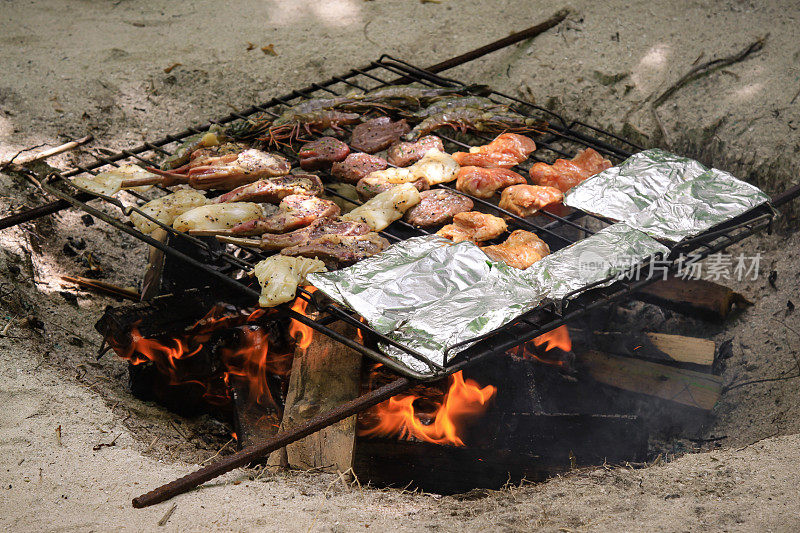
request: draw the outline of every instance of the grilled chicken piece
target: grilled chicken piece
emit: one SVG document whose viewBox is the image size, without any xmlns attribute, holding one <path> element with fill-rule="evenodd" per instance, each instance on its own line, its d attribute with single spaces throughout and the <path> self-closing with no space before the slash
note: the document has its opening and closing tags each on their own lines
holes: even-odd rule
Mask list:
<svg viewBox="0 0 800 533">
<path fill-rule="evenodd" d="M 271 216 L 243 223 L 234 227 L 226 234 L 243 236 L 254 235 L 260 235 L 266 233 L 283 233 L 307 226 L 317 219 L 324 217 L 334 217 L 339 215 L 341 209 L 332 201 L 310 196 L 298 195 L 291 195 L 284 198 L 279 205 L 279 211 Z"/>
<path fill-rule="evenodd" d="M 324 235 L 306 244 L 285 248 L 281 251 L 281 255 L 298 256 L 319 259 L 329 265 L 345 266 L 376 254 L 388 248 L 391 243 L 373 231 L 363 235 Z"/>
<path fill-rule="evenodd" d="M 400 142 L 390 147 L 388 151 L 387 158 L 388 162 L 393 165 L 399 167 L 405 167 L 418 161 L 430 150 L 434 148 L 444 153 L 444 146 L 441 139 L 433 135 L 429 135 L 421 138 L 415 142 Z"/>
<path fill-rule="evenodd" d="M 190 210 L 208 203 L 209 201 L 203 192 L 190 189 L 182 189 L 168 195 L 150 201 L 141 206 L 140 210 L 153 218 L 166 225 L 172 225 L 175 219 L 182 214 Z M 135 212 L 130 215 L 131 221 L 138 230 L 148 234 L 159 227 L 156 223 Z"/>
<path fill-rule="evenodd" d="M 258 248 L 269 250 L 279 250 L 289 247 L 294 247 L 307 244 L 312 241 L 326 235 L 356 236 L 370 233 L 370 228 L 365 223 L 341 221 L 334 218 L 324 217 L 316 220 L 306 227 L 282 234 L 262 234 Z"/>
<path fill-rule="evenodd" d="M 364 200 L 367 200 L 398 185 L 390 182 L 385 178 L 380 176 L 368 176 L 359 180 L 356 187 L 359 197 Z M 420 178 L 415 181 L 411 182 L 420 192 L 429 190 L 430 186 L 425 178 Z"/>
<path fill-rule="evenodd" d="M 300 166 L 303 170 L 316 170 L 330 168 L 333 163 L 342 161 L 350 154 L 350 149 L 346 143 L 333 137 L 321 137 L 302 146 L 298 153 Z"/>
<path fill-rule="evenodd" d="M 265 214 L 262 208 L 258 203 L 244 202 L 228 202 L 230 203 L 217 204 L 213 203 L 196 207 L 183 213 L 174 220 L 173 227 L 180 231 L 193 231 L 212 232 L 229 229 L 240 224 L 262 218 Z"/>
<path fill-rule="evenodd" d="M 487 168 L 501 167 L 510 168 L 526 160 L 536 148 L 535 142 L 526 136 L 510 133 L 503 133 L 486 145 L 471 148 L 469 153 L 463 152 L 455 152 L 452 157 L 462 166 L 475 166 Z"/>
<path fill-rule="evenodd" d="M 565 193 L 570 189 L 590 177 L 611 167 L 612 163 L 592 148 L 586 148 L 575 156 L 572 160 L 557 159 L 552 166 L 541 162 L 534 163 L 529 172 L 531 179 L 538 185 L 555 187 Z"/>
<path fill-rule="evenodd" d="M 369 175 L 371 172 L 386 169 L 388 165 L 387 161 L 380 157 L 362 153 L 350 153 L 344 161 L 333 163 L 331 171 L 332 175 L 341 181 L 352 184 L 356 184 L 361 179 Z"/>
<path fill-rule="evenodd" d="M 507 230 L 507 224 L 503 219 L 495 216 L 474 211 L 455 214 L 453 218 L 453 223 L 445 226 L 436 233 L 451 240 L 456 243 L 469 240 L 476 243 L 482 242 L 496 238 Z"/>
<path fill-rule="evenodd" d="M 401 136 L 409 132 L 411 128 L 407 124 L 405 118 L 398 121 L 393 121 L 388 117 L 384 116 L 372 119 L 360 124 L 353 129 L 352 135 L 350 143 L 353 149 L 372 154 L 387 148 L 399 140 Z"/>
<path fill-rule="evenodd" d="M 365 222 L 374 231 L 380 231 L 384 229 L 392 222 L 401 218 L 406 211 L 420 202 L 421 198 L 418 190 L 411 183 L 406 183 L 379 194 L 341 218 L 347 221 Z"/>
<path fill-rule="evenodd" d="M 458 190 L 479 198 L 490 198 L 499 190 L 511 185 L 520 184 L 525 184 L 526 180 L 523 176 L 511 170 L 504 168 L 485 168 L 474 166 L 460 167 L 462 168 L 458 171 L 456 187 Z"/>
<path fill-rule="evenodd" d="M 430 149 L 424 157 L 409 167 L 401 168 L 389 168 L 371 173 L 369 177 L 378 177 L 386 179 L 389 183 L 407 183 L 423 178 L 432 186 L 437 184 L 449 182 L 454 180 L 460 167 L 451 156 L 436 149 Z"/>
<path fill-rule="evenodd" d="M 187 183 L 194 188 L 203 190 L 210 189 L 230 190 L 244 184 L 251 183 L 260 179 L 281 176 L 289 173 L 291 165 L 283 156 L 265 152 L 236 143 L 228 143 L 211 148 L 202 148 L 193 152 L 189 164 L 170 171 L 151 168 L 146 169 L 160 176 L 158 181 L 149 180 L 148 184 L 159 183 L 166 186 L 182 183 Z"/>
<path fill-rule="evenodd" d="M 562 203 L 564 195 L 560 190 L 554 187 L 522 184 L 510 186 L 503 190 L 499 204 L 499 207 L 516 215 L 522 217 L 527 217 L 532 215 L 541 209 L 548 205 Z"/>
<path fill-rule="evenodd" d="M 455 214 L 470 211 L 474 206 L 473 201 L 463 195 L 444 189 L 438 189 L 420 192 L 421 199 L 420 203 L 405 212 L 404 219 L 415 226 L 426 227 L 450 222 Z"/>
<path fill-rule="evenodd" d="M 300 257 L 292 257 L 276 255 L 256 263 L 252 273 L 256 276 L 262 288 L 259 305 L 263 307 L 272 307 L 290 301 L 294 298 L 298 285 L 304 282 L 306 276 L 313 272 L 325 272 L 326 268 L 323 262 L 319 260 Z"/>
<path fill-rule="evenodd" d="M 522 269 L 526 269 L 549 254 L 550 252 L 548 245 L 535 234 L 524 230 L 516 230 L 501 244 L 482 247 L 482 249 L 487 256 L 497 261 L 502 261 L 515 268 Z"/>
<path fill-rule="evenodd" d="M 323 184 L 318 176 L 311 174 L 297 174 L 275 178 L 263 179 L 237 188 L 218 197 L 214 202 L 218 203 L 248 201 L 257 202 L 277 203 L 287 196 L 292 195 L 318 196 L 323 191 Z"/>
</svg>

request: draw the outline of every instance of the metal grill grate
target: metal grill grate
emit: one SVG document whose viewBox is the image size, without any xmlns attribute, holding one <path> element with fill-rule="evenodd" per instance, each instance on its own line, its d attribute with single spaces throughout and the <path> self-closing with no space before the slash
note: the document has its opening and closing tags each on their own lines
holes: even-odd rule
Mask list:
<svg viewBox="0 0 800 533">
<path fill-rule="evenodd" d="M 385 55 L 366 66 L 272 99 L 267 102 L 161 139 L 110 155 L 93 155 L 95 161 L 55 175 L 43 183 L 43 187 L 61 201 L 38 208 L 39 214 L 46 214 L 71 205 L 81 209 L 152 246 L 213 276 L 256 299 L 260 292 L 240 275 L 265 256 L 261 251 L 247 249 L 245 253 L 235 252 L 232 244 L 223 252 L 209 245 L 207 240 L 182 233 L 157 221 L 136 207 L 127 207 L 115 197 L 89 195 L 66 185 L 70 181 L 61 179 L 84 173 L 96 173 L 126 160 L 152 165 L 154 160 L 171 154 L 185 137 L 207 131 L 212 125 L 222 125 L 260 113 L 277 116 L 283 106 L 294 105 L 306 99 L 344 94 L 352 90 L 364 91 L 395 83 L 414 81 L 423 85 L 468 88 L 464 83 L 423 70 L 403 61 Z M 322 314 L 315 320 L 287 308 L 279 310 L 289 316 L 385 365 L 400 374 L 418 380 L 438 379 L 492 353 L 505 351 L 608 303 L 626 297 L 653 279 L 619 281 L 600 289 L 600 282 L 568 296 L 570 300 L 543 305 L 502 328 L 469 342 L 474 343 L 446 365 L 438 364 L 370 328 L 347 310 L 317 298 L 302 288 L 297 296 L 310 302 Z M 544 120 L 549 124 L 544 134 L 535 138 L 537 149 L 529 160 L 552 163 L 556 157 L 572 158 L 579 149 L 590 146 L 617 164 L 641 148 L 615 135 L 578 121 L 569 122 L 554 112 L 494 90 L 489 97 L 497 102 L 512 105 L 520 112 Z M 593 233 L 610 222 L 599 217 L 577 211 L 561 216 L 545 212 L 533 219 L 524 219 L 501 209 L 495 203 L 470 196 L 479 210 L 502 215 L 509 220 L 509 229 L 524 229 L 535 232 L 555 250 Z M 739 217 L 735 220 L 673 248 L 668 258 L 662 258 L 673 271 L 680 255 L 692 253 L 704 257 L 723 249 L 768 226 L 775 214 L 770 206 L 764 206 Z M 135 212 L 150 220 L 171 234 L 171 239 L 183 239 L 215 258 L 230 264 L 230 272 L 223 273 L 174 248 L 138 231 L 130 225 L 85 202 L 98 198 L 121 209 L 125 216 Z M 430 372 L 417 372 L 371 348 L 375 341 L 392 345 L 425 363 Z M 387 228 L 381 235 L 394 242 L 429 232 L 400 220 Z M 332 330 L 326 326 L 336 320 L 343 320 L 360 329 L 368 342 L 363 345 Z M 471 148 L 462 136 L 437 133 L 449 152 Z M 482 144 L 493 137 L 478 135 L 470 137 Z M 297 156 L 290 149 L 283 152 L 296 164 Z M 131 191 L 127 191 L 141 200 L 146 198 Z M 334 191 L 326 188 L 328 194 L 340 196 Z M 520 173 L 527 173 L 527 167 L 521 167 Z M 331 176 L 320 173 L 324 180 Z"/>
</svg>

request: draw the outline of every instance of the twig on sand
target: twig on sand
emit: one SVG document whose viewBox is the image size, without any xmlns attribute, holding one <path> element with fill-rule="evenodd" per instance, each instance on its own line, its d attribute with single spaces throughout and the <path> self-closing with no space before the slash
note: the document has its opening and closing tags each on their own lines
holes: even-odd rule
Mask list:
<svg viewBox="0 0 800 533">
<path fill-rule="evenodd" d="M 161 519 L 158 521 L 157 525 L 160 526 L 165 526 L 177 507 L 177 503 L 174 503 Z"/>
<path fill-rule="evenodd" d="M 728 66 L 743 61 L 752 54 L 760 51 L 763 47 L 769 34 L 763 37 L 758 39 L 736 54 L 722 58 L 709 61 L 692 68 L 689 72 L 682 77 L 659 96 L 651 105 L 655 108 L 662 104 L 676 92 L 688 83 L 717 70 L 723 67 Z"/>
<path fill-rule="evenodd" d="M 203 465 L 214 459 L 226 448 L 233 442 L 235 441 L 235 438 L 232 438 L 228 441 L 213 455 L 201 462 L 200 465 Z"/>
<path fill-rule="evenodd" d="M 12 165 L 20 166 L 48 158 L 53 156 L 73 149 L 94 140 L 92 135 L 88 135 L 84 137 L 64 144 L 18 159 L 16 158 L 24 152 L 33 150 L 42 146 L 41 144 L 27 149 L 22 150 L 16 154 L 9 160 L 0 163 L 0 171 Z"/>
</svg>

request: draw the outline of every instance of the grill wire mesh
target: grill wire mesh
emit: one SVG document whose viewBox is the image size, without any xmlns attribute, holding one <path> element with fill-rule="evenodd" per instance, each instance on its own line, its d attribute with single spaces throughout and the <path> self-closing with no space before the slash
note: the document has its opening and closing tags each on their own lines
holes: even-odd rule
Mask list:
<svg viewBox="0 0 800 533">
<path fill-rule="evenodd" d="M 130 162 L 149 166 L 161 158 L 169 156 L 186 137 L 204 132 L 214 125 L 223 125 L 261 113 L 275 117 L 287 106 L 295 105 L 307 99 L 342 95 L 354 90 L 365 91 L 399 82 L 408 83 L 412 81 L 428 86 L 468 88 L 464 83 L 428 72 L 404 61 L 385 55 L 365 66 L 249 108 L 140 146 L 107 155 L 92 153 L 94 161 L 51 176 L 42 185 L 44 189 L 62 200 L 62 204 L 77 207 L 175 258 L 202 270 L 233 288 L 257 299 L 259 292 L 244 274 L 266 255 L 262 251 L 228 245 L 224 251 L 210 244 L 209 238 L 199 238 L 178 231 L 152 218 L 135 206 L 127 206 L 115 197 L 87 194 L 69 186 L 67 178 L 84 173 L 96 174 L 111 167 Z M 307 301 L 320 313 L 316 320 L 285 307 L 279 311 L 387 366 L 399 374 L 418 380 L 436 380 L 488 354 L 505 351 L 581 316 L 596 308 L 626 297 L 657 278 L 631 280 L 622 279 L 602 289 L 605 280 L 570 294 L 563 300 L 542 305 L 507 325 L 469 342 L 475 343 L 443 366 L 375 331 L 350 312 L 301 288 L 297 296 Z M 572 158 L 581 148 L 593 148 L 616 164 L 642 148 L 611 133 L 578 121 L 567 122 L 560 114 L 493 90 L 489 97 L 496 102 L 511 105 L 517 112 L 547 121 L 546 131 L 535 138 L 537 149 L 518 171 L 525 175 L 532 161 L 552 163 L 555 158 Z M 470 196 L 478 210 L 505 216 L 511 229 L 523 229 L 534 232 L 555 251 L 593 233 L 610 223 L 602 218 L 578 211 L 562 216 L 546 212 L 532 219 L 524 219 L 501 209 L 494 202 Z M 662 267 L 675 271 L 681 255 L 693 254 L 700 258 L 713 254 L 769 226 L 775 214 L 768 205 L 747 213 L 728 223 L 673 247 L 668 257 L 660 258 Z M 91 199 L 99 199 L 117 207 L 127 216 L 135 212 L 167 231 L 173 244 L 179 239 L 205 252 L 204 256 L 226 263 L 230 268 L 224 272 L 135 229 L 129 224 L 88 203 Z M 489 142 L 494 136 L 445 134 L 440 130 L 435 133 L 445 142 L 446 151 L 468 151 L 471 146 Z M 417 372 L 372 348 L 378 342 L 390 344 L 425 363 L 430 372 Z M 380 233 L 391 242 L 429 233 L 400 219 Z M 327 325 L 340 319 L 360 329 L 365 341 L 361 344 L 334 331 Z M 283 152 L 295 166 L 298 160 L 296 153 L 284 147 Z M 151 199 L 133 191 L 125 191 L 141 202 Z M 327 186 L 326 194 L 349 200 Z M 324 182 L 331 182 L 331 175 L 319 172 Z M 435 186 L 455 190 L 449 184 Z"/>
</svg>

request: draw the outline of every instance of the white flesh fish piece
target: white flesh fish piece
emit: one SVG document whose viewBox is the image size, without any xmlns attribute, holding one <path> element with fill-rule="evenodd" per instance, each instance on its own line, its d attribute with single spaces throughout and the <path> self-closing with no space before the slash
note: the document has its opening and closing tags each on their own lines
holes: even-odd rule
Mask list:
<svg viewBox="0 0 800 533">
<path fill-rule="evenodd" d="M 400 219 L 407 210 L 416 205 L 421 201 L 420 193 L 412 183 L 405 183 L 377 195 L 362 205 L 356 208 L 346 215 L 342 216 L 342 220 L 367 223 L 373 231 L 381 231 L 394 221 Z"/>
<path fill-rule="evenodd" d="M 135 178 L 141 178 L 156 177 L 156 175 L 136 165 L 130 164 L 126 164 L 114 169 L 102 172 L 95 176 L 91 175 L 78 176 L 72 179 L 72 183 L 93 193 L 110 196 L 120 191 L 121 187 L 122 181 Z M 152 185 L 133 187 L 130 189 L 143 192 L 153 187 Z"/>
<path fill-rule="evenodd" d="M 256 264 L 252 273 L 256 276 L 262 288 L 259 305 L 263 307 L 272 307 L 290 301 L 294 298 L 298 285 L 304 282 L 307 275 L 314 272 L 323 272 L 327 270 L 322 260 L 288 256 L 276 255 L 263 260 Z"/>
<path fill-rule="evenodd" d="M 213 203 L 196 207 L 181 214 L 173 221 L 173 227 L 178 231 L 199 230 L 209 231 L 229 229 L 239 224 L 264 217 L 264 212 L 260 204 L 249 202 L 230 202 L 221 204 Z"/>
<path fill-rule="evenodd" d="M 140 209 L 147 214 L 165 225 L 171 225 L 177 217 L 186 212 L 209 202 L 204 193 L 193 189 L 181 189 L 173 193 L 153 200 L 143 205 Z M 160 226 L 137 213 L 131 213 L 131 221 L 138 230 L 148 234 Z"/>
</svg>

